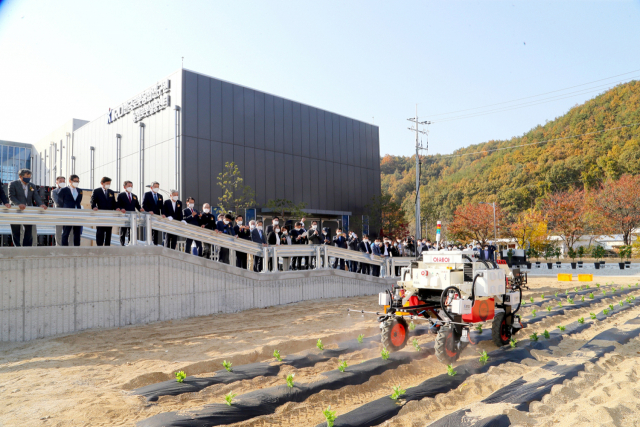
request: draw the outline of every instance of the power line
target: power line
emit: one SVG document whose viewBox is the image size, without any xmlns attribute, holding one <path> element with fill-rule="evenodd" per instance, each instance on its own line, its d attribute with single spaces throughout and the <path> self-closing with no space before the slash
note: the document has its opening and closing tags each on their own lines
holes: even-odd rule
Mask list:
<svg viewBox="0 0 640 427">
<path fill-rule="evenodd" d="M 518 145 L 516 146 L 504 147 L 488 150 L 484 150 L 471 153 L 456 154 L 448 155 L 441 156 L 441 158 L 445 158 L 460 157 L 477 154 L 487 153 L 505 150 L 509 149 L 518 148 L 535 145 L 567 139 L 575 138 L 585 136 L 597 134 L 620 129 L 630 127 L 636 126 L 640 124 L 640 122 L 627 125 L 622 125 L 617 127 L 606 129 L 599 131 L 595 131 L 582 134 L 574 135 L 563 137 L 555 138 L 542 141 Z"/>
<path fill-rule="evenodd" d="M 611 85 L 616 85 L 623 82 L 632 81 L 627 79 L 616 82 L 613 82 L 577 91 L 538 100 L 530 101 L 525 103 L 502 107 L 494 110 L 476 112 L 465 115 L 450 117 L 446 117 L 439 120 L 433 121 L 433 123 L 442 123 L 448 121 L 470 118 L 518 109 L 556 101 L 582 95 L 593 92 L 601 92 L 603 87 Z"/>
<path fill-rule="evenodd" d="M 569 87 L 544 93 L 537 95 L 526 97 L 504 102 L 466 109 L 449 112 L 445 113 L 433 114 L 427 116 L 432 117 L 450 114 L 467 111 L 489 107 L 518 101 L 537 97 L 549 94 L 563 91 L 574 88 L 591 84 L 621 76 L 633 73 L 640 71 L 640 69 L 628 72 L 605 78 L 574 86 Z"/>
</svg>

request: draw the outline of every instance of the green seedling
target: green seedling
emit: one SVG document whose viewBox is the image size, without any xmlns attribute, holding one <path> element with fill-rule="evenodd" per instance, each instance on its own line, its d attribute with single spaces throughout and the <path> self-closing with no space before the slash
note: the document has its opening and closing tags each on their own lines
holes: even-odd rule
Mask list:
<svg viewBox="0 0 640 427">
<path fill-rule="evenodd" d="M 286 376 L 286 381 L 287 385 L 289 388 L 293 388 L 294 386 L 294 378 L 295 374 L 293 373 L 291 373 Z"/>
<path fill-rule="evenodd" d="M 415 330 L 416 326 L 413 321 L 409 324 L 409 330 L 411 331 Z"/>
<path fill-rule="evenodd" d="M 324 350 L 324 345 L 322 343 L 321 339 L 318 339 L 317 344 L 316 342 L 316 347 L 320 350 Z"/>
<path fill-rule="evenodd" d="M 551 312 L 552 308 L 552 306 L 548 306 L 547 309 L 548 312 Z"/>
<path fill-rule="evenodd" d="M 180 371 L 175 373 L 176 381 L 180 383 L 182 383 L 186 377 L 186 375 L 184 371 Z"/>
<path fill-rule="evenodd" d="M 544 330 L 543 335 L 545 339 L 549 339 L 550 338 L 550 334 L 545 328 L 545 332 Z"/>
<path fill-rule="evenodd" d="M 416 338 L 415 337 L 412 341 L 412 344 L 416 351 L 420 352 L 422 350 Z"/>
<path fill-rule="evenodd" d="M 554 297 L 558 297 L 559 293 L 556 291 L 554 295 L 556 296 Z"/>
<path fill-rule="evenodd" d="M 535 332 L 529 336 L 530 340 L 533 341 L 538 341 L 538 336 L 536 332 Z"/>
<path fill-rule="evenodd" d="M 585 284 L 585 289 L 589 289 L 590 287 L 590 285 L 589 284 Z"/>
<path fill-rule="evenodd" d="M 578 292 L 578 287 L 574 287 L 574 291 L 577 292 Z"/>
<path fill-rule="evenodd" d="M 541 294 L 541 299 L 544 299 L 544 293 Z"/>
<path fill-rule="evenodd" d="M 621 300 L 619 303 L 619 306 L 622 307 L 624 303 L 625 302 Z"/>
<path fill-rule="evenodd" d="M 347 362 L 345 360 L 341 360 L 338 368 L 340 372 L 345 372 L 345 371 L 348 366 Z"/>
<path fill-rule="evenodd" d="M 595 320 L 597 316 L 596 315 L 595 313 L 590 313 L 590 316 L 592 320 Z"/>
<path fill-rule="evenodd" d="M 596 283 L 596 287 L 599 288 L 600 288 L 600 284 L 598 283 Z"/>
<path fill-rule="evenodd" d="M 365 334 L 360 334 L 357 339 L 359 341 L 357 342 L 361 344 L 363 343 L 364 335 Z"/>
<path fill-rule="evenodd" d="M 277 359 L 276 360 L 281 362 L 282 361 L 282 357 L 281 356 L 279 350 L 275 349 L 273 353 L 273 357 Z"/>
<path fill-rule="evenodd" d="M 228 406 L 232 406 L 232 402 L 233 400 L 237 395 L 236 393 L 230 392 L 225 396 L 226 405 L 227 404 Z"/>
<path fill-rule="evenodd" d="M 522 300 L 521 304 L 522 306 L 526 306 L 526 300 Z"/>
<path fill-rule="evenodd" d="M 581 301 L 584 302 L 585 300 L 585 296 L 583 296 L 585 295 L 581 296 Z"/>
<path fill-rule="evenodd" d="M 454 370 L 452 365 L 450 363 L 448 366 L 447 364 L 447 369 L 449 377 L 450 376 L 455 376 L 457 373 L 458 372 Z"/>
<path fill-rule="evenodd" d="M 477 333 L 482 333 L 482 325 L 478 325 L 474 328 L 479 332 Z"/>
<path fill-rule="evenodd" d="M 566 327 L 562 325 L 556 327 L 559 329 L 561 330 L 559 331 L 563 331 L 561 332 L 565 331 Z"/>
<path fill-rule="evenodd" d="M 614 305 L 613 304 L 609 304 L 610 311 L 613 311 L 614 309 Z"/>
<path fill-rule="evenodd" d="M 488 362 L 489 358 L 488 353 L 487 355 L 486 350 L 484 350 L 480 353 L 480 357 L 479 360 L 482 365 L 486 364 Z"/>
<path fill-rule="evenodd" d="M 585 319 L 583 318 L 585 317 L 582 317 L 578 319 L 578 323 L 583 324 L 584 324 Z"/>
<path fill-rule="evenodd" d="M 603 312 L 604 315 L 607 316 L 609 312 L 609 311 L 608 309 L 604 309 Z"/>
<path fill-rule="evenodd" d="M 229 361 L 224 360 L 222 364 L 223 364 L 223 366 L 228 372 L 232 372 L 232 363 Z"/>
<path fill-rule="evenodd" d="M 323 410 L 323 414 L 327 422 L 327 426 L 329 427 L 333 427 L 336 419 L 336 411 L 331 411 L 331 406 L 329 405 L 327 409 Z"/>
<path fill-rule="evenodd" d="M 558 301 L 557 305 L 558 307 L 562 307 L 562 302 L 560 301 Z"/>
<path fill-rule="evenodd" d="M 515 348 L 517 344 L 517 340 L 515 338 L 511 338 L 510 343 L 511 348 Z"/>
<path fill-rule="evenodd" d="M 573 304 L 574 303 L 574 299 L 572 298 L 567 298 L 567 300 L 569 304 Z"/>
<path fill-rule="evenodd" d="M 589 298 L 593 299 L 594 298 L 594 294 L 592 293 L 590 293 L 589 296 Z"/>
<path fill-rule="evenodd" d="M 390 355 L 390 352 L 385 348 L 383 348 L 381 352 L 381 356 L 383 360 L 388 360 Z"/>
<path fill-rule="evenodd" d="M 616 288 L 612 288 L 612 292 L 614 293 L 618 290 Z"/>
<path fill-rule="evenodd" d="M 636 283 L 635 286 L 638 287 L 639 285 L 639 283 Z"/>
<path fill-rule="evenodd" d="M 393 392 L 390 397 L 392 398 L 390 399 L 396 400 L 406 392 L 407 391 L 403 389 L 399 386 L 394 386 L 393 388 Z"/>
<path fill-rule="evenodd" d="M 632 286 L 631 285 L 630 283 L 628 286 L 628 287 L 630 290 Z"/>
<path fill-rule="evenodd" d="M 535 310 L 532 310 L 532 317 L 536 317 L 537 310 L 533 309 Z"/>
<path fill-rule="evenodd" d="M 530 299 L 529 299 L 532 304 L 534 301 L 534 297 L 532 297 L 534 296 L 530 297 Z"/>
<path fill-rule="evenodd" d="M 569 294 L 569 290 L 565 290 L 565 295 L 568 295 Z"/>
</svg>

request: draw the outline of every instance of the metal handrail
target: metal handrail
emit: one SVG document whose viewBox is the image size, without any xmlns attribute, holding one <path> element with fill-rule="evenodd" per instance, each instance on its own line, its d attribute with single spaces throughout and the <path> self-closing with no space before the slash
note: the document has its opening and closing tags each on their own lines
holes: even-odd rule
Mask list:
<svg viewBox="0 0 640 427">
<path fill-rule="evenodd" d="M 58 208 L 45 210 L 38 207 L 29 207 L 24 210 L 0 207 L 0 225 L 23 224 L 31 224 L 48 226 L 67 225 L 90 227 L 100 226 L 109 227 L 130 227 L 135 230 L 140 226 L 144 227 L 146 232 L 145 242 L 138 242 L 136 232 L 130 233 L 131 238 L 130 245 L 145 244 L 152 245 L 152 230 L 163 232 L 228 249 L 230 253 L 230 264 L 234 267 L 236 251 L 265 258 L 263 273 L 268 271 L 266 260 L 270 258 L 277 260 L 278 257 L 315 257 L 317 266 L 323 264 L 319 261 L 323 258 L 326 269 L 330 257 L 367 264 L 373 266 L 384 267 L 386 277 L 395 276 L 395 267 L 409 266 L 414 257 L 383 257 L 326 245 L 282 245 L 266 247 L 254 242 L 229 236 L 218 232 L 147 213 L 128 212 L 124 214 L 118 211 L 100 211 Z M 271 267 L 276 271 L 278 262 L 274 262 Z"/>
</svg>

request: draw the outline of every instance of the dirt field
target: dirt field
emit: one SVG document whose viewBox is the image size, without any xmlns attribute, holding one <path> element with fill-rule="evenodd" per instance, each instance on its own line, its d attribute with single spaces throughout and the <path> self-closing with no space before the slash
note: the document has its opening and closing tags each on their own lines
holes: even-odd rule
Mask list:
<svg viewBox="0 0 640 427">
<path fill-rule="evenodd" d="M 347 307 L 378 311 L 377 297 L 360 297 L 346 300 L 323 300 L 224 315 L 218 315 L 109 330 L 94 331 L 18 344 L 0 344 L 0 426 L 113 426 L 130 425 L 163 412 L 195 409 L 209 403 L 224 403 L 223 396 L 230 391 L 239 394 L 284 383 L 283 375 L 292 372 L 299 383 L 311 382 L 324 372 L 337 369 L 339 361 L 335 358 L 304 369 L 284 368 L 277 377 L 260 377 L 172 397 L 164 396 L 154 403 L 130 394 L 131 389 L 171 379 L 175 371 L 184 370 L 187 375 L 206 376 L 222 368 L 222 360 L 230 360 L 236 366 L 259 361 L 273 360 L 272 351 L 277 348 L 283 356 L 313 349 L 319 337 L 328 348 L 359 335 L 371 336 L 380 333 L 374 316 L 346 315 Z M 508 413 L 513 425 L 568 426 L 585 425 L 640 426 L 639 340 L 635 339 L 587 367 L 587 373 L 560 386 L 525 413 L 508 407 L 492 408 L 492 413 Z M 535 375 L 536 368 L 551 359 L 560 359 L 577 349 L 601 331 L 640 315 L 640 308 L 632 308 L 565 339 L 556 347 L 522 363 L 510 363 L 491 368 L 487 374 L 474 375 L 454 390 L 431 399 L 410 402 L 392 419 L 382 424 L 392 426 L 423 426 L 462 407 L 472 405 L 522 375 Z M 314 426 L 324 420 L 321 411 L 329 405 L 341 415 L 375 399 L 389 395 L 393 385 L 401 384 L 406 389 L 447 370 L 431 356 L 385 372 L 360 385 L 318 393 L 300 403 L 288 403 L 279 407 L 275 414 L 257 417 L 233 426 Z M 608 300 L 587 309 L 574 310 L 533 325 L 524 334 L 539 333 L 606 307 Z M 531 291 L 524 293 L 525 297 L 553 294 L 556 290 L 573 289 L 579 282 L 558 282 L 553 278 L 530 278 Z M 350 366 L 380 356 L 380 347 L 348 353 L 344 358 Z M 490 341 L 466 349 L 458 364 L 476 359 L 479 349 L 496 350 Z M 598 283 L 614 282 L 618 285 L 636 284 L 638 277 L 599 278 Z M 420 345 L 434 340 L 433 334 L 418 337 Z M 640 288 L 631 295 L 640 296 Z"/>
</svg>

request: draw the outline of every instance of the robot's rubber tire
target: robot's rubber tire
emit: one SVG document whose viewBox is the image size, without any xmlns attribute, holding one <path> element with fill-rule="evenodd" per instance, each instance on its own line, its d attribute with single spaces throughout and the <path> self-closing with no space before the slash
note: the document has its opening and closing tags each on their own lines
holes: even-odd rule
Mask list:
<svg viewBox="0 0 640 427">
<path fill-rule="evenodd" d="M 492 339 L 497 347 L 501 347 L 509 343 L 511 338 L 511 327 L 506 325 L 506 317 L 504 312 L 499 312 L 494 318 L 492 324 Z"/>
<path fill-rule="evenodd" d="M 392 318 L 385 321 L 381 330 L 381 342 L 386 349 L 391 352 L 398 351 L 405 347 L 407 343 L 409 335 L 409 330 L 407 322 L 402 318 Z"/>
<path fill-rule="evenodd" d="M 435 342 L 435 346 L 434 347 L 436 356 L 441 363 L 447 364 L 451 364 L 457 360 L 463 348 L 459 346 L 454 334 L 453 328 L 450 326 L 442 326 L 438 332 Z"/>
</svg>

